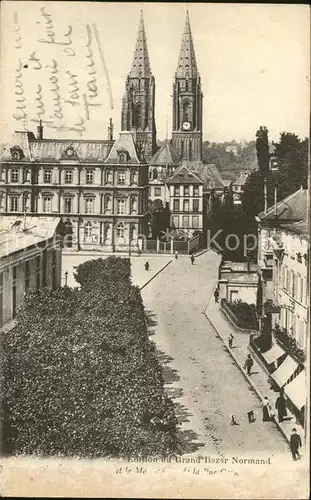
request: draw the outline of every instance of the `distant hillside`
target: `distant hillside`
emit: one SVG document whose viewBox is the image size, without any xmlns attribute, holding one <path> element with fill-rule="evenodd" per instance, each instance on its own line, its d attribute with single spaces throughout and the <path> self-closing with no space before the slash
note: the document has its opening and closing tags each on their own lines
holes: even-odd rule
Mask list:
<svg viewBox="0 0 311 500">
<path fill-rule="evenodd" d="M 226 148 L 228 149 L 229 143 L 210 143 L 206 140 L 203 144 L 203 161 L 206 163 L 214 163 L 217 167 L 224 179 L 230 180 L 234 180 L 238 177 L 240 172 L 246 170 L 252 171 L 253 169 L 257 167 L 257 159 L 256 154 L 255 141 L 251 141 L 242 145 L 238 144 L 238 150 L 237 155 L 232 152 L 226 152 Z"/>
</svg>

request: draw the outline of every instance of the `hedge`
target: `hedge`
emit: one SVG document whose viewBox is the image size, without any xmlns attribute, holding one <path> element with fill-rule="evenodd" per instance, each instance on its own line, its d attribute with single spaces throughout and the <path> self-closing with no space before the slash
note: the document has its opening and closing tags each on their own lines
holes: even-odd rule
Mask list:
<svg viewBox="0 0 311 500">
<path fill-rule="evenodd" d="M 250 329 L 258 329 L 258 324 L 256 312 L 256 306 L 253 304 L 249 304 L 240 300 L 237 300 L 233 302 L 230 302 L 223 297 L 222 301 L 229 309 L 236 319 L 236 325 L 241 328 Z"/>
<path fill-rule="evenodd" d="M 77 268 L 76 277 L 82 289 L 63 288 L 53 291 L 47 289 L 29 290 L 17 317 L 17 326 L 5 336 L 3 341 L 4 359 L 4 416 L 5 452 L 14 455 L 58 456 L 91 458 L 96 457 L 124 457 L 130 455 L 151 455 L 166 456 L 177 452 L 177 423 L 172 402 L 165 393 L 162 371 L 156 356 L 154 343 L 149 340 L 143 304 L 139 289 L 131 284 L 129 259 L 110 257 L 84 263 Z"/>
</svg>

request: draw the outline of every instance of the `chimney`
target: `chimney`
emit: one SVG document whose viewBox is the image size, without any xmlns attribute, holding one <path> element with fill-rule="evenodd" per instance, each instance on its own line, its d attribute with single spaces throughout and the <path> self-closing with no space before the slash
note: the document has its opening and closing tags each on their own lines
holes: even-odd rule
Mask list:
<svg viewBox="0 0 311 500">
<path fill-rule="evenodd" d="M 108 139 L 109 141 L 113 141 L 113 126 L 112 119 L 111 117 L 109 121 L 108 132 Z"/>
<path fill-rule="evenodd" d="M 39 121 L 39 126 L 37 126 L 37 138 L 38 140 L 42 140 L 43 138 L 43 129 L 42 120 Z"/>
</svg>

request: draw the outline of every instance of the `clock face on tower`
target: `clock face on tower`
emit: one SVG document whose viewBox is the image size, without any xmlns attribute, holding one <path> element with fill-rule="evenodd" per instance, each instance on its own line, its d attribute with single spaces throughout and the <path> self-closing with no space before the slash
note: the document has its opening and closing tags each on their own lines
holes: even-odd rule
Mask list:
<svg viewBox="0 0 311 500">
<path fill-rule="evenodd" d="M 188 121 L 184 121 L 182 125 L 183 130 L 187 131 L 190 130 L 191 126 L 191 123 Z"/>
</svg>

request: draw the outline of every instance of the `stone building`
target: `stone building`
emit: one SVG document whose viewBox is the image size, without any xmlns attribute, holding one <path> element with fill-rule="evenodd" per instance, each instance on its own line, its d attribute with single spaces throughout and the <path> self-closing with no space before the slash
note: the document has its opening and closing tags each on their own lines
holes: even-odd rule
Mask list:
<svg viewBox="0 0 311 500">
<path fill-rule="evenodd" d="M 8 326 L 15 317 L 17 308 L 21 305 L 24 295 L 28 288 L 45 286 L 55 289 L 61 285 L 61 225 L 59 217 L 25 216 L 14 215 L 0 217 L 0 328 Z"/>
<path fill-rule="evenodd" d="M 131 133 L 123 131 L 115 142 L 112 138 L 112 127 L 110 124 L 109 139 L 104 141 L 44 139 L 41 126 L 37 138 L 30 132 L 16 132 L 0 159 L 0 212 L 8 214 L 21 214 L 25 212 L 53 217 L 57 214 L 63 218 L 67 233 L 65 240 L 65 245 L 79 248 L 100 248 L 104 250 L 121 249 L 128 246 L 130 240 L 135 248 L 138 234 L 145 234 L 148 193 L 148 168 L 146 162 L 139 156 Z"/>
</svg>

